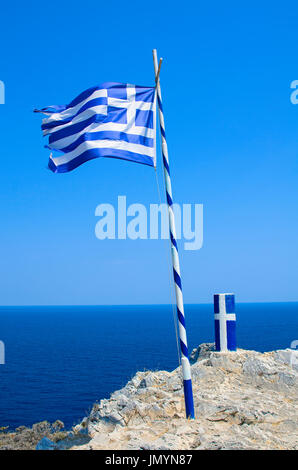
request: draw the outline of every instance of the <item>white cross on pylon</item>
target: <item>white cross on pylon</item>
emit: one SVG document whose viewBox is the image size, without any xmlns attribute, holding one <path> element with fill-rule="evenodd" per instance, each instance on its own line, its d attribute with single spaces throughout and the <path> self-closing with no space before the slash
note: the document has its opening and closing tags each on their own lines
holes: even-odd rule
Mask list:
<svg viewBox="0 0 298 470">
<path fill-rule="evenodd" d="M 222 351 L 226 351 L 228 350 L 227 339 L 227 322 L 228 320 L 232 321 L 236 321 L 236 317 L 235 313 L 226 313 L 225 295 L 219 295 L 219 312 L 221 313 L 215 314 L 215 319 L 220 321 L 219 322 L 220 346 L 220 350 Z"/>
</svg>

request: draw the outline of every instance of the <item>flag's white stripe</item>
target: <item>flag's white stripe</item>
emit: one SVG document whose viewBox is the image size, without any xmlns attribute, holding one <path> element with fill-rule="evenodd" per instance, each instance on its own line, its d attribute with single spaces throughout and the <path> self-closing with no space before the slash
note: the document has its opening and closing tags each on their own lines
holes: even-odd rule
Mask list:
<svg viewBox="0 0 298 470">
<path fill-rule="evenodd" d="M 127 104 L 128 102 L 127 109 L 127 115 L 126 113 L 127 119 L 127 123 L 130 128 L 134 125 L 136 117 L 136 111 L 135 92 L 135 87 L 127 87 Z"/>
<path fill-rule="evenodd" d="M 108 105 L 110 106 L 122 108 L 128 108 L 132 106 L 137 109 L 148 110 L 152 110 L 153 106 L 153 102 L 133 101 L 128 95 L 128 100 L 124 100 L 110 97 L 108 97 Z"/>
<path fill-rule="evenodd" d="M 83 106 L 88 102 L 92 100 L 97 98 L 106 97 L 107 99 L 107 89 L 100 89 L 102 90 L 97 90 L 93 92 L 90 96 L 75 106 L 58 113 L 54 113 L 48 118 L 44 118 L 42 121 L 43 124 L 51 123 L 51 122 L 59 120 L 63 120 L 70 117 L 75 115 L 81 108 Z"/>
<path fill-rule="evenodd" d="M 122 141 L 106 140 L 99 140 L 95 141 L 88 141 L 84 142 L 77 148 L 73 151 L 58 157 L 54 157 L 53 160 L 56 166 L 62 164 L 67 163 L 80 155 L 86 151 L 90 149 L 101 148 L 111 148 L 115 149 L 124 150 L 148 156 L 154 159 L 155 157 L 155 153 L 154 148 L 150 148 L 142 145 L 130 143 Z"/>
<path fill-rule="evenodd" d="M 126 124 L 120 124 L 112 122 L 107 123 L 94 123 L 88 126 L 81 131 L 70 136 L 56 141 L 49 145 L 50 148 L 57 149 L 62 149 L 66 147 L 78 139 L 82 135 L 88 132 L 89 133 L 101 131 L 115 131 L 122 132 L 130 134 L 143 136 L 149 138 L 155 139 L 155 128 L 153 129 L 137 126 L 131 126 L 131 127 Z"/>
<path fill-rule="evenodd" d="M 107 115 L 107 106 L 105 105 L 98 105 L 100 106 L 95 106 L 87 109 L 74 118 L 69 122 L 60 126 L 58 122 L 56 126 L 50 129 L 47 129 L 43 130 L 43 136 L 48 135 L 66 128 L 72 125 L 83 121 L 87 119 L 96 114 Z"/>
</svg>

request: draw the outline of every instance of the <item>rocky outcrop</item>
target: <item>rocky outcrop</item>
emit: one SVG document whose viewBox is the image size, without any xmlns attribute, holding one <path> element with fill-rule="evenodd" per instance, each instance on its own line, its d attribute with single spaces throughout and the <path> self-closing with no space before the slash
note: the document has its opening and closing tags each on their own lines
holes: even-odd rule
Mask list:
<svg viewBox="0 0 298 470">
<path fill-rule="evenodd" d="M 69 433 L 65 431 L 63 422 L 58 420 L 51 424 L 47 421 L 43 421 L 35 424 L 31 427 L 21 426 L 14 431 L 10 432 L 7 428 L 0 428 L 0 450 L 34 450 L 38 445 L 38 449 L 43 448 L 49 450 L 56 448 L 57 444 L 55 443 L 62 441 L 67 438 Z"/>
<path fill-rule="evenodd" d="M 190 421 L 185 419 L 181 371 L 180 367 L 172 372 L 163 371 L 153 372 L 138 372 L 132 380 L 122 389 L 113 393 L 109 399 L 105 399 L 94 405 L 90 414 L 73 431 L 73 436 L 85 434 L 91 440 L 83 445 L 75 445 L 71 449 L 239 449 L 298 449 L 297 423 L 298 413 L 297 404 L 298 392 L 297 385 L 298 373 L 297 358 L 293 362 L 293 350 L 286 350 L 263 353 L 241 350 L 234 352 L 221 353 L 215 352 L 213 344 L 203 344 L 192 352 L 191 357 L 196 420 Z"/>
</svg>

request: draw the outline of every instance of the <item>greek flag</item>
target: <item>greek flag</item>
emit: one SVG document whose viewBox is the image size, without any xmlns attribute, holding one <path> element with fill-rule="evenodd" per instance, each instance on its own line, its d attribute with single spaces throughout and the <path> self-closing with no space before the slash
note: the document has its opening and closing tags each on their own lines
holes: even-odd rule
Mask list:
<svg viewBox="0 0 298 470">
<path fill-rule="evenodd" d="M 68 105 L 58 106 L 50 106 L 37 111 L 50 116 L 42 120 L 42 127 L 43 135 L 48 137 L 48 143 L 46 147 L 52 150 L 48 166 L 55 173 L 69 172 L 88 160 L 100 157 L 107 157 L 127 160 L 156 167 L 156 99 L 155 88 L 110 82 L 89 89 L 83 92 Z"/>
</svg>

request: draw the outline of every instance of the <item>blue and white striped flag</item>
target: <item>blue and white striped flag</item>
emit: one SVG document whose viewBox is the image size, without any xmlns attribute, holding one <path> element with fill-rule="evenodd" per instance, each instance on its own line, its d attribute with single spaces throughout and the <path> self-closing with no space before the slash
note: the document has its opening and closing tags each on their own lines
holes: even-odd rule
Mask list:
<svg viewBox="0 0 298 470">
<path fill-rule="evenodd" d="M 86 161 L 100 157 L 118 158 L 156 167 L 156 101 L 155 88 L 110 82 L 89 89 L 83 92 L 68 105 L 58 106 L 50 106 L 37 111 L 50 116 L 42 120 L 43 136 L 50 136 L 47 147 L 56 153 L 51 155 L 49 161 L 49 168 L 56 173 L 61 173 L 71 171 Z"/>
</svg>

